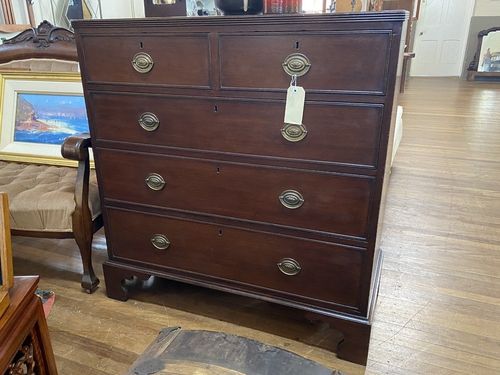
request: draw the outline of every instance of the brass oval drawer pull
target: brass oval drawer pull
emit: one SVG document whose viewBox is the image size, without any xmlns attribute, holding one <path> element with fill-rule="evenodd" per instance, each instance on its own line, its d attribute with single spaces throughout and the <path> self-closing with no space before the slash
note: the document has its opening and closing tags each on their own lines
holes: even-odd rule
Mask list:
<svg viewBox="0 0 500 375">
<path fill-rule="evenodd" d="M 281 272 L 286 275 L 291 276 L 297 275 L 301 271 L 301 267 L 299 263 L 295 260 L 291 258 L 282 258 L 277 264 L 278 267 Z"/>
<path fill-rule="evenodd" d="M 154 131 L 158 128 L 160 123 L 159 119 L 154 113 L 150 112 L 146 112 L 141 114 L 138 120 L 139 125 L 144 129 L 147 131 Z"/>
<path fill-rule="evenodd" d="M 279 199 L 282 205 L 290 209 L 296 209 L 302 206 L 304 202 L 304 198 L 303 197 L 298 191 L 292 190 L 285 190 L 280 194 Z"/>
<path fill-rule="evenodd" d="M 151 189 L 157 191 L 159 191 L 163 189 L 166 183 L 162 176 L 156 173 L 151 173 L 146 177 L 145 181 L 146 185 Z"/>
<path fill-rule="evenodd" d="M 293 76 L 302 76 L 308 73 L 311 66 L 310 60 L 304 55 L 300 53 L 294 53 L 287 56 L 284 61 L 282 65 L 284 70 L 288 75 Z"/>
<path fill-rule="evenodd" d="M 302 140 L 306 137 L 307 133 L 307 131 L 304 125 L 300 125 L 292 124 L 285 123 L 284 127 L 281 129 L 281 133 L 284 138 L 288 141 L 293 142 L 298 142 Z"/>
<path fill-rule="evenodd" d="M 170 242 L 166 236 L 162 234 L 156 234 L 152 236 L 150 240 L 152 245 L 157 249 L 160 250 L 166 250 L 170 246 Z"/>
<path fill-rule="evenodd" d="M 149 54 L 142 52 L 138 52 L 140 53 L 135 54 L 132 60 L 132 65 L 135 70 L 140 73 L 146 73 L 150 72 L 153 68 L 154 64 L 154 62 L 152 58 Z"/>
</svg>

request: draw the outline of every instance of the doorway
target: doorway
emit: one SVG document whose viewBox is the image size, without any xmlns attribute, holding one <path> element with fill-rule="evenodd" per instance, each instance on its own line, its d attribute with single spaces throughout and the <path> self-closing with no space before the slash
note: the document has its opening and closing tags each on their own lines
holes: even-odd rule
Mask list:
<svg viewBox="0 0 500 375">
<path fill-rule="evenodd" d="M 475 2 L 474 0 L 422 0 L 420 18 L 417 24 L 414 48 L 416 56 L 411 65 L 410 76 L 460 76 L 465 52 L 470 21 L 473 14 Z"/>
</svg>

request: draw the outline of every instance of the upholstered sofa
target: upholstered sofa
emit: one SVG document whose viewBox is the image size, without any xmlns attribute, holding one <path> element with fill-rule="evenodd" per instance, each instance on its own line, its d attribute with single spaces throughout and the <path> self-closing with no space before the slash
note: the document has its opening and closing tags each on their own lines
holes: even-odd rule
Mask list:
<svg viewBox="0 0 500 375">
<path fill-rule="evenodd" d="M 102 225 L 99 197 L 95 173 L 90 167 L 89 150 L 91 143 L 89 134 L 67 137 L 61 148 L 61 156 L 78 162 L 78 168 L 0 161 L 0 190 L 8 193 L 10 206 L 11 234 L 16 235 L 51 238 L 74 238 L 79 248 L 83 266 L 83 272 L 81 284 L 84 290 L 90 293 L 96 289 L 99 283 L 92 266 L 92 243 L 93 235 Z M 29 29 L 6 41 L 0 47 L 0 65 L 14 61 L 38 58 L 77 61 L 76 45 L 71 31 L 56 27 L 44 21 L 38 28 Z"/>
</svg>

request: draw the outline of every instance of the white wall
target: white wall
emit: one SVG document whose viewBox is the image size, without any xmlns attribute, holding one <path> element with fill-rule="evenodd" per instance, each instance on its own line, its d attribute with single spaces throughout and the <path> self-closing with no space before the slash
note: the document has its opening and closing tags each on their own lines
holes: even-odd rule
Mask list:
<svg viewBox="0 0 500 375">
<path fill-rule="evenodd" d="M 141 18 L 145 16 L 144 9 L 144 4 L 143 0 L 101 0 L 103 18 Z"/>
<path fill-rule="evenodd" d="M 139 18 L 144 17 L 144 5 L 143 0 L 100 0 L 102 16 L 104 18 Z M 63 0 L 53 0 L 54 7 L 51 7 L 51 1 L 39 1 L 35 2 L 33 7 L 36 23 L 38 24 L 44 20 L 47 20 L 52 23 L 63 26 L 59 20 L 61 20 L 65 11 L 61 5 Z M 98 10 L 99 0 L 89 0 L 90 6 L 97 14 L 97 18 L 101 17 Z"/>
<path fill-rule="evenodd" d="M 17 1 L 12 1 L 12 5 L 14 14 L 14 19 L 15 17 L 16 24 L 29 24 L 29 20 L 27 12 L 25 6 L 25 2 Z"/>
<path fill-rule="evenodd" d="M 500 16 L 500 0 L 476 0 L 475 8 L 474 12 L 474 16 Z"/>
<path fill-rule="evenodd" d="M 142 0 L 131 0 L 132 2 L 132 8 L 133 12 L 132 16 L 136 18 L 144 18 L 145 16 L 144 1 Z"/>
</svg>

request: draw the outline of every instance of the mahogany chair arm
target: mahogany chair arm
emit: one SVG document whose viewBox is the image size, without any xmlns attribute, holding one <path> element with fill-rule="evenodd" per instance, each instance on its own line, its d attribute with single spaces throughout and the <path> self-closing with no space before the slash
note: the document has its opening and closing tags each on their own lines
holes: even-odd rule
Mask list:
<svg viewBox="0 0 500 375">
<path fill-rule="evenodd" d="M 89 182 L 90 170 L 89 149 L 91 146 L 91 139 L 88 133 L 67 137 L 61 147 L 61 153 L 64 158 L 78 161 L 78 165 L 77 176 L 75 184 L 75 210 L 72 217 L 73 229 L 73 234 L 82 254 L 82 258 L 84 269 L 84 273 L 82 279 L 82 287 L 89 293 L 96 289 L 99 282 L 93 271 L 91 260 L 91 249 L 93 233 L 95 228 L 89 204 Z"/>
<path fill-rule="evenodd" d="M 80 135 L 71 136 L 67 137 L 63 143 L 61 147 L 61 153 L 64 158 L 72 160 L 80 161 L 84 161 L 89 158 L 89 154 L 88 150 L 91 145 L 91 139 L 89 133 L 78 134 Z"/>
<path fill-rule="evenodd" d="M 89 177 L 90 173 L 89 152 L 89 147 L 91 147 L 91 139 L 89 133 L 84 133 L 66 138 L 61 147 L 61 153 L 64 158 L 78 161 L 78 166 L 77 177 L 75 187 L 75 194 L 76 212 L 82 214 L 85 219 L 91 217 L 90 210 L 88 203 L 89 193 Z"/>
</svg>

